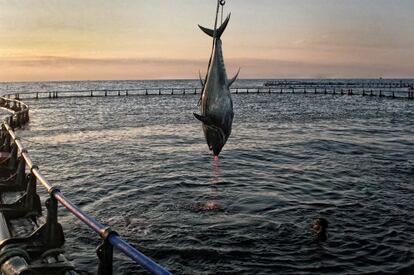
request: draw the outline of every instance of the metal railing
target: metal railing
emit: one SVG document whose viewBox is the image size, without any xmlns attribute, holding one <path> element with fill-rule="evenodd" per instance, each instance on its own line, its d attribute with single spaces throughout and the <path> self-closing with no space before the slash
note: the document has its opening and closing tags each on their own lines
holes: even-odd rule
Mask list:
<svg viewBox="0 0 414 275">
<path fill-rule="evenodd" d="M 104 226 L 93 217 L 84 212 L 63 195 L 59 188 L 55 187 L 43 176 L 38 167 L 33 162 L 20 140 L 16 135 L 13 129 L 21 127 L 29 121 L 29 107 L 22 102 L 16 99 L 10 99 L 3 97 L 0 100 L 0 107 L 12 113 L 2 124 L 2 130 L 10 136 L 9 142 L 16 145 L 21 158 L 30 171 L 31 175 L 35 176 L 38 182 L 45 187 L 50 195 L 50 200 L 60 202 L 63 206 L 89 227 L 99 234 L 103 241 L 101 245 L 97 248 L 97 253 L 99 260 L 98 274 L 112 274 L 113 246 L 141 266 L 153 274 L 171 274 L 171 273 L 125 241 L 114 231 L 109 227 Z"/>
</svg>

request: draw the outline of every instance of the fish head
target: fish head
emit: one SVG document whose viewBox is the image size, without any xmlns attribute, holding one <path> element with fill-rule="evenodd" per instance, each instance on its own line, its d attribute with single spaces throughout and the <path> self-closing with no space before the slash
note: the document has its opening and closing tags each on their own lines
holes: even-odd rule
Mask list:
<svg viewBox="0 0 414 275">
<path fill-rule="evenodd" d="M 225 144 L 227 139 L 222 129 L 218 127 L 208 125 L 204 125 L 204 131 L 208 146 L 215 156 L 218 156 L 220 153 Z"/>
</svg>

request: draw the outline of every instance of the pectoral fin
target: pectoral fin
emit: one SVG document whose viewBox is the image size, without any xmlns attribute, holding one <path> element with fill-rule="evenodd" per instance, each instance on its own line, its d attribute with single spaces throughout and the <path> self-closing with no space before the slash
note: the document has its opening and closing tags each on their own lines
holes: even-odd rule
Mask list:
<svg viewBox="0 0 414 275">
<path fill-rule="evenodd" d="M 212 125 L 214 124 L 212 119 L 208 117 L 196 114 L 197 113 L 193 113 L 196 119 L 200 120 L 202 122 L 207 125 Z"/>
</svg>

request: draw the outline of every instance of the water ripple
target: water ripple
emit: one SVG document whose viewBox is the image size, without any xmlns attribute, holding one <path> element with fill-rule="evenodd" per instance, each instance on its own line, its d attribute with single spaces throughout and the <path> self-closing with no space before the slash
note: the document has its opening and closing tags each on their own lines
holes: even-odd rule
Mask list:
<svg viewBox="0 0 414 275">
<path fill-rule="evenodd" d="M 224 149 L 219 162 L 214 162 L 205 144 L 200 124 L 191 116 L 196 109 L 197 95 L 175 96 L 66 99 L 30 102 L 33 108 L 31 124 L 20 135 L 34 142 L 27 144 L 31 155 L 52 182 L 60 186 L 63 192 L 86 211 L 112 227 L 134 245 L 178 274 L 414 274 L 414 211 L 412 182 L 414 171 L 414 112 L 413 103 L 401 100 L 389 101 L 356 97 L 273 95 L 234 95 L 235 119 L 233 133 Z M 96 236 L 65 211 L 60 211 L 67 238 L 67 249 L 78 268 L 90 274 L 95 273 L 96 259 L 93 249 L 97 244 Z M 329 220 L 328 240 L 324 243 L 318 242 L 310 229 L 313 220 L 321 215 Z M 145 273 L 124 256 L 116 254 L 116 274 Z"/>
</svg>

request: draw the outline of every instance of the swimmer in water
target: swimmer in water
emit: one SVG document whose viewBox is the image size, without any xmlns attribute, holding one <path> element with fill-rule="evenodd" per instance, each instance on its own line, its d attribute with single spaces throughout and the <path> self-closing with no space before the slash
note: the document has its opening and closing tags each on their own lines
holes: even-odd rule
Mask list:
<svg viewBox="0 0 414 275">
<path fill-rule="evenodd" d="M 317 218 L 315 222 L 312 227 L 312 229 L 317 238 L 318 241 L 322 241 L 323 242 L 327 240 L 327 233 L 328 221 L 324 218 Z"/>
</svg>

